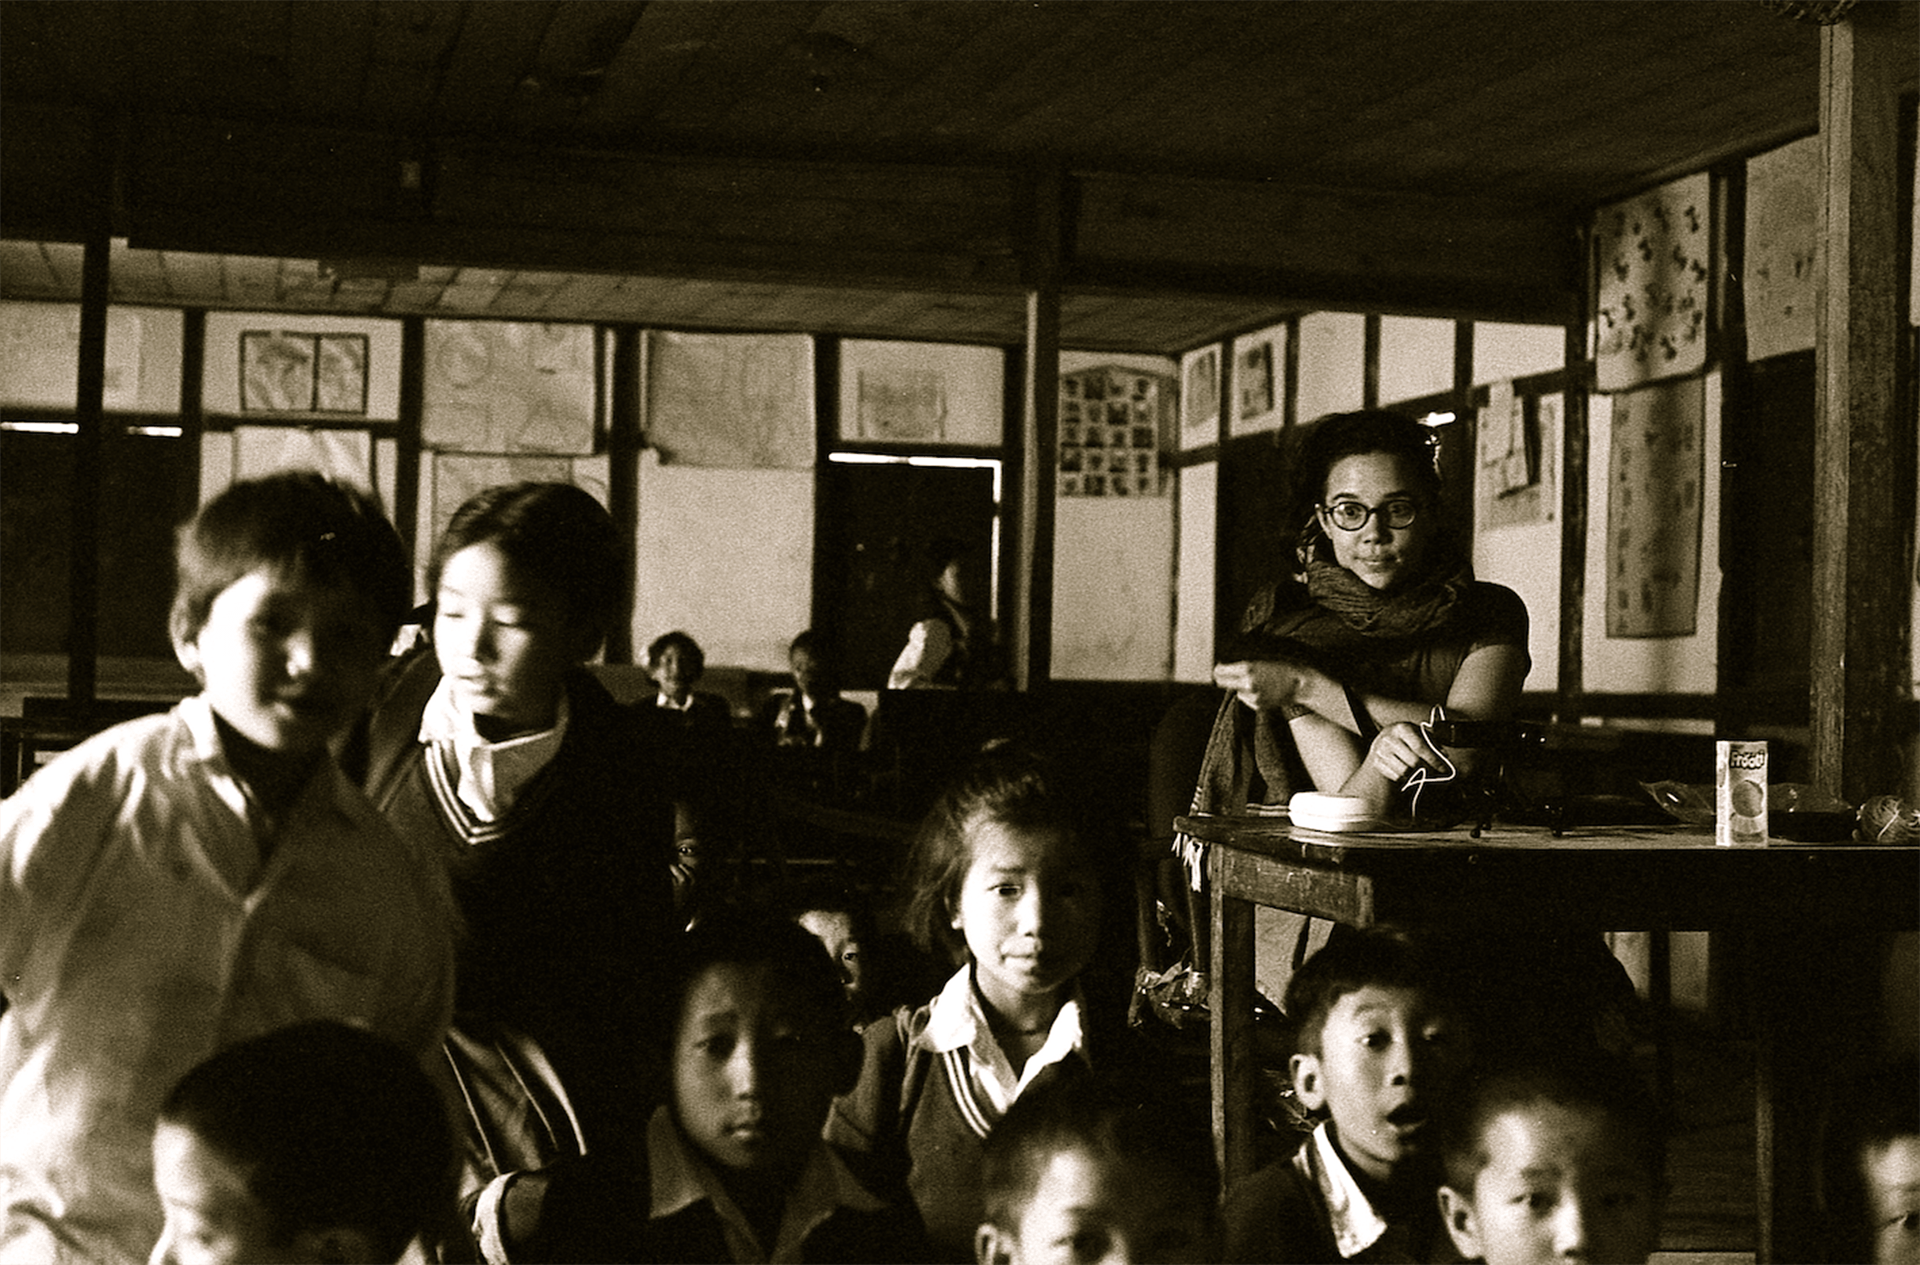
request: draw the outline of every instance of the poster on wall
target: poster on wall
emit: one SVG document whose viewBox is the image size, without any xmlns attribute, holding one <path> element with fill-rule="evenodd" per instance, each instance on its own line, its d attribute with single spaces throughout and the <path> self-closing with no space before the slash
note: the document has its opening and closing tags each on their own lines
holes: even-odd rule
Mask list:
<svg viewBox="0 0 1920 1265">
<path fill-rule="evenodd" d="M 1235 397 L 1229 432 L 1236 436 L 1281 428 L 1284 419 L 1287 325 L 1279 325 L 1233 341 L 1233 392 Z"/>
<path fill-rule="evenodd" d="M 840 345 L 837 434 L 842 441 L 996 448 L 1005 440 L 1005 351 L 999 348 L 965 345 L 846 339 Z"/>
<path fill-rule="evenodd" d="M 1059 473 L 1058 494 L 1064 497 L 1161 496 L 1160 447 L 1173 379 L 1122 366 L 1104 366 L 1061 374 L 1057 454 Z"/>
<path fill-rule="evenodd" d="M 938 370 L 907 366 L 858 367 L 855 372 L 855 404 L 856 432 L 860 438 L 884 442 L 938 443 L 945 439 L 948 410 L 945 378 Z"/>
<path fill-rule="evenodd" d="M 1815 333 L 1814 251 L 1820 189 L 1820 138 L 1814 135 L 1748 160 L 1743 286 L 1748 358 L 1755 360 L 1813 348 Z"/>
<path fill-rule="evenodd" d="M 1550 523 L 1556 516 L 1559 496 L 1556 457 L 1561 438 L 1562 395 L 1557 393 L 1531 398 L 1516 393 L 1510 379 L 1489 384 L 1489 404 L 1478 411 L 1477 432 L 1479 442 L 1474 483 L 1476 497 L 1475 526 L 1487 530 Z"/>
<path fill-rule="evenodd" d="M 1709 173 L 1701 172 L 1598 211 L 1595 224 L 1596 306 L 1593 319 L 1596 385 L 1601 391 L 1619 391 L 1660 379 L 1696 373 L 1705 366 L 1711 251 Z"/>
<path fill-rule="evenodd" d="M 1180 445 L 1183 450 L 1219 442 L 1221 380 L 1220 348 L 1209 346 L 1187 354 L 1182 361 L 1182 375 Z"/>
<path fill-rule="evenodd" d="M 362 334 L 248 330 L 240 334 L 241 405 L 243 412 L 299 413 L 312 411 L 365 417 L 368 411 L 368 337 Z"/>
<path fill-rule="evenodd" d="M 1640 388 L 1614 397 L 1610 455 L 1607 539 L 1606 635 L 1611 638 L 1690 636 L 1697 632 L 1702 509 L 1704 384 L 1698 377 Z"/>
<path fill-rule="evenodd" d="M 812 469 L 816 449 L 811 339 L 803 335 L 711 335 L 658 332 L 649 335 L 645 431 L 648 447 L 671 465 L 735 469 Z"/>
<path fill-rule="evenodd" d="M 422 444 L 441 450 L 490 453 L 536 452 L 583 455 L 593 453 L 595 382 L 592 325 L 517 322 L 428 320 L 425 333 L 426 363 L 422 424 Z"/>
</svg>

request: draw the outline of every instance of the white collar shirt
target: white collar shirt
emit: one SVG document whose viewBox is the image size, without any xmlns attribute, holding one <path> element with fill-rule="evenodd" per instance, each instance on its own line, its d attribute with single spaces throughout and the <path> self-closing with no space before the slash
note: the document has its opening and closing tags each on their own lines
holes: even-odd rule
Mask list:
<svg viewBox="0 0 1920 1265">
<path fill-rule="evenodd" d="M 151 1138 L 159 1102 L 179 1077 L 210 1054 L 246 1038 L 308 1019 L 333 1018 L 376 1031 L 422 1056 L 437 1052 L 452 1010 L 454 914 L 444 864 L 398 836 L 333 761 L 325 758 L 280 820 L 265 859 L 246 797 L 223 751 L 208 702 L 196 696 L 170 712 L 117 725 L 54 759 L 0 806 L 0 975 L 10 1007 L 0 1019 L 0 1261 L 144 1262 L 162 1227 L 152 1185 Z"/>
<path fill-rule="evenodd" d="M 981 997 L 973 982 L 973 969 L 970 963 L 952 976 L 931 1005 L 928 1020 L 920 1039 L 935 1054 L 964 1051 L 971 1085 L 999 1113 L 1004 1113 L 1021 1092 L 1045 1069 L 1074 1055 L 1086 1058 L 1083 1025 L 1083 999 L 1077 984 L 1060 1008 L 1041 1047 L 1021 1069 L 1015 1069 L 990 1030 Z"/>
<path fill-rule="evenodd" d="M 422 743 L 450 751 L 458 772 L 457 797 L 482 821 L 497 821 L 509 811 L 522 789 L 554 759 L 561 747 L 571 715 L 565 691 L 561 691 L 553 727 L 493 743 L 481 738 L 469 713 L 453 697 L 451 681 L 443 676 L 423 711 L 419 737 Z"/>
<path fill-rule="evenodd" d="M 839 1208 L 878 1212 L 887 1206 L 863 1187 L 824 1141 L 816 1142 L 787 1196 L 775 1242 L 770 1252 L 759 1240 L 745 1217 L 701 1156 L 682 1136 L 668 1107 L 661 1106 L 649 1121 L 647 1138 L 650 1175 L 650 1218 L 666 1218 L 704 1200 L 714 1205 L 733 1262 L 773 1265 L 802 1261 L 805 1239 Z"/>
</svg>

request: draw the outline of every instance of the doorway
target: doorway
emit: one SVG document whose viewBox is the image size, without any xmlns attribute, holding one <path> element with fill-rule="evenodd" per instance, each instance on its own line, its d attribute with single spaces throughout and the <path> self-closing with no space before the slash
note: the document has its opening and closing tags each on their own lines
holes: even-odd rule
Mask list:
<svg viewBox="0 0 1920 1265">
<path fill-rule="evenodd" d="M 814 601 L 814 624 L 837 642 L 845 689 L 880 690 L 921 609 L 921 597 L 929 580 L 925 548 L 936 539 L 949 536 L 969 546 L 961 568 L 968 592 L 983 595 L 997 622 L 999 610 L 998 575 L 1000 462 L 973 458 L 884 457 L 867 454 L 834 454 L 824 466 L 824 507 Z"/>
</svg>

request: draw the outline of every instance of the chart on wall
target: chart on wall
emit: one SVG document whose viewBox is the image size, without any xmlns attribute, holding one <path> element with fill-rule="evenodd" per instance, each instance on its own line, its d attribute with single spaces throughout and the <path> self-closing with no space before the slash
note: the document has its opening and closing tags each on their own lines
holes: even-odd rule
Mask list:
<svg viewBox="0 0 1920 1265">
<path fill-rule="evenodd" d="M 1614 397 L 1610 454 L 1607 544 L 1607 636 L 1617 638 L 1688 636 L 1697 632 L 1702 507 L 1704 386 L 1699 378 L 1643 387 Z"/>
<path fill-rule="evenodd" d="M 1709 175 L 1705 172 L 1669 183 L 1640 196 L 1602 209 L 1595 221 L 1596 303 L 1594 318 L 1596 386 L 1603 391 L 1624 390 L 1646 382 L 1698 372 L 1705 366 L 1711 251 Z"/>
<path fill-rule="evenodd" d="M 1115 366 L 1103 366 L 1060 375 L 1058 456 L 1060 496 L 1102 497 L 1155 496 L 1162 494 L 1159 450 L 1171 410 L 1172 379 L 1144 371 Z"/>
</svg>

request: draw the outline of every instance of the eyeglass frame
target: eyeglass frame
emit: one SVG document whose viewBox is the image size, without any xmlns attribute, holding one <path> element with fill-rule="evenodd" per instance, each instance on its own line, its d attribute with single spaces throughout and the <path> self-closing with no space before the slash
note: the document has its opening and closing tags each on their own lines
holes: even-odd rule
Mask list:
<svg viewBox="0 0 1920 1265">
<path fill-rule="evenodd" d="M 1377 514 L 1388 530 L 1403 530 L 1418 520 L 1422 508 L 1416 500 L 1406 497 L 1393 497 L 1374 506 L 1368 506 L 1356 499 L 1338 501 L 1332 505 L 1320 504 L 1317 508 L 1331 526 L 1349 534 L 1361 532 Z M 1365 511 L 1363 517 L 1351 526 L 1346 526 L 1337 520 L 1334 510 L 1356 505 Z M 1396 506 L 1406 506 L 1405 517 L 1397 523 L 1390 509 Z"/>
</svg>

